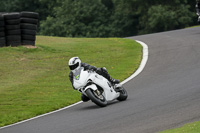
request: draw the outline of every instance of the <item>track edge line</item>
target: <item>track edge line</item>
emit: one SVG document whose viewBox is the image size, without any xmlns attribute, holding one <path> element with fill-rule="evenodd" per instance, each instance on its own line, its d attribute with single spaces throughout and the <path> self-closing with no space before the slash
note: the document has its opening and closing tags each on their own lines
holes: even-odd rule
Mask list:
<svg viewBox="0 0 200 133">
<path fill-rule="evenodd" d="M 147 62 L 148 58 L 148 48 L 147 44 L 144 43 L 144 42 L 136 40 L 136 42 L 137 42 L 142 45 L 143 49 L 143 55 L 141 63 L 138 69 L 128 78 L 121 82 L 121 84 L 124 84 L 131 80 L 141 73 L 145 66 Z M 0 130 L 6 128 L 17 125 L 23 123 L 24 123 L 28 121 L 32 120 L 48 115 L 61 111 L 66 109 L 77 105 L 81 103 L 83 103 L 83 101 L 79 101 L 79 102 L 73 104 L 57 110 L 47 113 L 31 118 L 25 120 L 9 125 L 1 127 L 0 126 Z"/>
<path fill-rule="evenodd" d="M 136 42 L 140 43 L 143 47 L 143 54 L 141 63 L 138 69 L 128 78 L 121 82 L 121 84 L 124 84 L 131 80 L 140 74 L 144 68 L 147 62 L 149 53 L 148 51 L 148 47 L 147 44 L 144 43 L 144 42 L 136 40 Z"/>
</svg>

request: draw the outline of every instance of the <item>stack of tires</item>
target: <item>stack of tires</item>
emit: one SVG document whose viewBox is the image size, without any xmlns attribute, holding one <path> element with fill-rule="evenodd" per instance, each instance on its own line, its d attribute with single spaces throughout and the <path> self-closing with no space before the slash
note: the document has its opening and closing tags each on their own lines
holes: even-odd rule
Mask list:
<svg viewBox="0 0 200 133">
<path fill-rule="evenodd" d="M 30 12 L 22 11 L 24 12 L 4 13 L 0 13 L 0 47 L 9 46 L 29 45 L 31 45 L 35 46 L 36 34 L 37 30 L 37 26 L 38 22 L 39 14 L 35 12 Z"/>
<path fill-rule="evenodd" d="M 6 46 L 17 46 L 21 45 L 21 37 L 20 22 L 20 13 L 6 13 L 5 15 L 4 13 L 5 28 L 6 42 Z"/>
<path fill-rule="evenodd" d="M 21 25 L 21 31 L 22 45 L 31 45 L 35 46 L 36 35 L 37 27 L 38 22 L 39 14 L 35 12 L 21 12 L 21 22 L 20 27 Z"/>
<path fill-rule="evenodd" d="M 5 25 L 4 18 L 2 14 L 0 14 L 0 47 L 2 47 L 6 46 L 5 34 L 5 30 L 4 32 L 5 29 L 4 27 Z"/>
</svg>

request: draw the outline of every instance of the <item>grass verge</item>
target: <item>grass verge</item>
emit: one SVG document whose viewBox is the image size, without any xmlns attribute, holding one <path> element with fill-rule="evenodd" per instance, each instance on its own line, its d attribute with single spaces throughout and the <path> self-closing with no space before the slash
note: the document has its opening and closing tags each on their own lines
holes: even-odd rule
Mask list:
<svg viewBox="0 0 200 133">
<path fill-rule="evenodd" d="M 182 127 L 174 129 L 172 129 L 161 132 L 159 133 L 199 133 L 200 131 L 200 121 L 196 122 L 194 122 L 192 123 L 186 124 Z"/>
<path fill-rule="evenodd" d="M 186 27 L 187 28 L 191 28 L 200 27 L 200 25 L 194 25 L 196 26 Z"/>
<path fill-rule="evenodd" d="M 80 101 L 80 94 L 76 91 L 74 91 L 68 78 L 69 69 L 68 68 L 68 60 L 74 56 L 79 56 L 83 62 L 99 67 L 105 66 L 113 78 L 123 80 L 132 74 L 138 67 L 140 63 L 142 55 L 142 46 L 134 41 L 132 40 L 120 38 L 69 38 L 53 37 L 37 36 L 36 44 L 37 48 L 32 49 L 23 47 L 10 47 L 0 48 L 0 127 L 26 119 L 48 112 L 61 108 L 74 103 Z"/>
</svg>

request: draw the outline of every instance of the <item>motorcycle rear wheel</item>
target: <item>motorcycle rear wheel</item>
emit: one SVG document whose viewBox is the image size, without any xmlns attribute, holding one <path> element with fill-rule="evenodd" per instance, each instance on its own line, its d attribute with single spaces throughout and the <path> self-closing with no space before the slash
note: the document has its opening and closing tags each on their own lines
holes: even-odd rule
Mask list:
<svg viewBox="0 0 200 133">
<path fill-rule="evenodd" d="M 116 99 L 120 101 L 125 101 L 127 99 L 128 95 L 126 90 L 122 87 L 121 86 L 119 93 L 120 91 L 120 96 Z"/>
<path fill-rule="evenodd" d="M 92 102 L 93 102 L 97 105 L 101 107 L 103 107 L 107 106 L 107 102 L 104 96 L 102 95 L 101 94 L 101 98 L 100 98 L 95 95 L 98 95 L 93 93 L 95 93 L 92 89 L 88 88 L 85 92 L 87 94 L 88 98 L 90 98 Z"/>
</svg>

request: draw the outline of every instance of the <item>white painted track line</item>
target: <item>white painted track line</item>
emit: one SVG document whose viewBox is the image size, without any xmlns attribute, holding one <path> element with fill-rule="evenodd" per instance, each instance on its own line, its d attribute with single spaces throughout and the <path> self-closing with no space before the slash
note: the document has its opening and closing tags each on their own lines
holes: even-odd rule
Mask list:
<svg viewBox="0 0 200 133">
<path fill-rule="evenodd" d="M 140 43 L 143 47 L 143 57 L 141 63 L 139 67 L 136 71 L 135 73 L 134 73 L 128 78 L 121 82 L 121 84 L 124 84 L 131 80 L 141 73 L 145 66 L 147 62 L 148 58 L 148 46 L 143 42 L 136 40 L 136 42 Z M 7 128 L 13 126 L 29 121 L 42 117 L 48 115 L 61 111 L 66 109 L 77 105 L 83 102 L 81 101 L 78 102 L 68 106 L 54 111 L 44 114 L 38 116 L 22 121 L 9 125 L 2 127 L 0 127 L 0 129 Z"/>
<path fill-rule="evenodd" d="M 143 42 L 136 40 L 136 42 L 140 43 L 143 47 L 143 55 L 141 63 L 139 67 L 135 72 L 136 73 L 134 73 L 128 78 L 121 82 L 121 84 L 124 84 L 136 77 L 138 75 L 140 74 L 138 73 L 141 73 L 145 66 L 147 62 L 148 58 L 148 46 Z"/>
<path fill-rule="evenodd" d="M 9 127 L 23 123 L 28 121 L 36 119 L 41 117 L 55 113 L 66 109 L 72 107 L 81 103 L 83 102 L 81 101 L 79 102 L 78 102 L 68 106 L 54 111 L 40 115 L 29 119 L 18 122 L 10 125 L 5 126 L 0 128 L 1 129 Z"/>
</svg>

